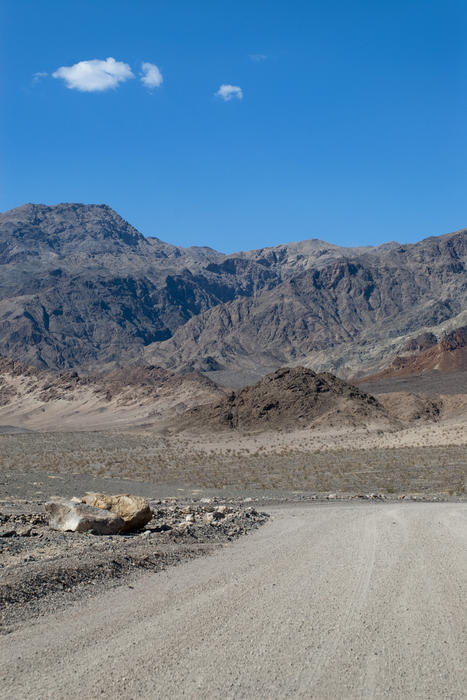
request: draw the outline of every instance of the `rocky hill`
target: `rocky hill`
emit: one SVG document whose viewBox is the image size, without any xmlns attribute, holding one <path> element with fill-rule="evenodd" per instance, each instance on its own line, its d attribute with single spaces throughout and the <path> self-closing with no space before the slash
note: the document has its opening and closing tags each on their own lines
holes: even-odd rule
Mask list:
<svg viewBox="0 0 467 700">
<path fill-rule="evenodd" d="M 465 324 L 467 304 L 467 230 L 404 246 L 393 242 L 376 248 L 341 248 L 315 239 L 229 255 L 206 248 L 182 248 L 143 236 L 106 205 L 63 204 L 52 206 L 28 204 L 0 215 L 0 353 L 46 369 L 74 369 L 94 373 L 132 364 L 152 364 L 178 371 L 196 369 L 215 372 L 216 379 L 249 370 L 259 376 L 283 364 L 304 364 L 316 370 L 332 370 L 345 377 L 378 371 L 386 367 L 393 355 L 421 334 L 440 334 Z"/>
<path fill-rule="evenodd" d="M 301 367 L 290 368 L 284 367 L 266 376 L 256 384 L 233 392 L 212 403 L 196 407 L 188 411 L 178 424 L 185 429 L 199 429 L 204 430 L 208 427 L 215 430 L 236 429 L 242 431 L 262 431 L 270 429 L 294 430 L 322 423 L 327 427 L 354 424 L 360 427 L 367 423 L 379 422 L 387 426 L 391 421 L 379 402 L 372 396 L 328 373 L 317 374 L 309 369 Z"/>
</svg>

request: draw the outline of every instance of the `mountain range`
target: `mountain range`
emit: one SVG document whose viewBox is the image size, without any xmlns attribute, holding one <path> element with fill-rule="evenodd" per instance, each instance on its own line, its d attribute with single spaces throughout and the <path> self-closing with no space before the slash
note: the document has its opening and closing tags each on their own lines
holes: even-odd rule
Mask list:
<svg viewBox="0 0 467 700">
<path fill-rule="evenodd" d="M 333 371 L 343 378 L 383 371 L 404 348 L 424 334 L 439 342 L 446 333 L 467 325 L 467 229 L 431 238 L 407 246 L 392 242 L 376 247 L 342 248 L 316 239 L 227 255 L 206 247 L 181 248 L 141 234 L 107 205 L 60 204 L 55 206 L 28 204 L 0 214 L 0 354 L 48 369 L 74 369 L 93 373 L 134 364 L 158 365 L 173 371 L 201 370 L 226 383 L 241 385 L 244 378 L 258 378 L 282 365 L 302 364 L 317 371 Z"/>
</svg>

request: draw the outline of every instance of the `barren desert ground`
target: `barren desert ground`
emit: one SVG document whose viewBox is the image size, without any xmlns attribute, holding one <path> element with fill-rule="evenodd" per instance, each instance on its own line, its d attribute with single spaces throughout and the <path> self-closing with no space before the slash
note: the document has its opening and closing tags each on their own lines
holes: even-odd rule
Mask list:
<svg viewBox="0 0 467 700">
<path fill-rule="evenodd" d="M 226 429 L 222 424 L 178 421 L 176 405 L 163 403 L 172 420 L 143 424 L 146 407 L 123 411 L 117 428 L 92 428 L 85 410 L 61 424 L 60 399 L 24 407 L 14 428 L 4 424 L 0 437 L 0 507 L 2 522 L 0 601 L 1 688 L 7 698 L 183 697 L 192 698 L 466 698 L 466 630 L 467 434 L 465 393 L 431 397 L 392 392 L 380 394 L 376 407 L 363 396 L 363 408 L 341 410 L 341 403 L 306 427 L 290 427 L 290 415 L 299 415 L 300 398 L 275 429 L 254 429 L 254 413 L 245 415 L 243 429 Z M 43 505 L 52 497 L 80 497 L 88 491 L 135 494 L 146 497 L 154 515 L 144 531 L 108 537 L 84 533 L 55 532 L 49 528 Z M 229 515 L 213 522 L 211 513 L 218 508 Z M 216 421 L 219 413 L 215 402 L 207 418 Z M 115 406 L 110 402 L 107 419 L 111 422 Z"/>
<path fill-rule="evenodd" d="M 340 491 L 350 493 L 382 491 L 391 494 L 424 493 L 464 494 L 467 471 L 467 423 L 454 422 L 424 423 L 397 430 L 319 427 L 288 432 L 241 433 L 236 432 L 162 435 L 158 432 L 141 428 L 88 432 L 14 432 L 0 434 L 0 467 L 2 471 L 36 471 L 66 476 L 75 473 L 106 477 L 135 479 L 160 484 L 221 489 L 232 487 L 243 489 L 290 489 L 314 492 Z M 38 484 L 35 494 L 39 500 L 47 495 Z"/>
</svg>

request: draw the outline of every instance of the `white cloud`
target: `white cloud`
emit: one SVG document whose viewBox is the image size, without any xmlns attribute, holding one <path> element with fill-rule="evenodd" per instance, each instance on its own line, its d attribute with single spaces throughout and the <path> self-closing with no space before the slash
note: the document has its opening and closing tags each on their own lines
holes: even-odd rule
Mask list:
<svg viewBox="0 0 467 700">
<path fill-rule="evenodd" d="M 141 81 L 144 85 L 150 89 L 152 89 L 156 87 L 160 87 L 163 81 L 163 77 L 158 67 L 152 63 L 146 62 L 142 62 L 142 74 Z"/>
<path fill-rule="evenodd" d="M 263 54 L 251 54 L 250 57 L 251 60 L 256 62 L 260 62 L 264 61 L 268 58 L 267 55 Z"/>
<path fill-rule="evenodd" d="M 229 101 L 235 98 L 241 100 L 243 97 L 243 91 L 239 86 L 235 86 L 227 84 L 223 84 L 215 94 L 216 96 L 220 97 L 225 101 Z"/>
<path fill-rule="evenodd" d="M 33 74 L 33 82 L 35 83 L 39 82 L 42 78 L 44 78 L 48 76 L 48 73 L 46 72 L 37 72 Z"/>
<path fill-rule="evenodd" d="M 126 63 L 118 61 L 110 57 L 104 61 L 98 59 L 81 61 L 71 66 L 63 66 L 57 69 L 52 75 L 55 78 L 60 78 L 64 80 L 67 88 L 90 92 L 104 91 L 110 89 L 115 88 L 122 82 L 134 77 L 130 66 Z"/>
</svg>

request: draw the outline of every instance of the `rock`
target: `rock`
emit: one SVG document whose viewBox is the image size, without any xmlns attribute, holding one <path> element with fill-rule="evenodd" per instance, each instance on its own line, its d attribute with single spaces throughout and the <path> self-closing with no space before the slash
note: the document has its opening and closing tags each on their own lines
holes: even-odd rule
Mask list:
<svg viewBox="0 0 467 700">
<path fill-rule="evenodd" d="M 55 500 L 45 504 L 45 509 L 49 516 L 49 525 L 52 529 L 64 531 L 81 532 L 87 532 L 92 530 L 94 534 L 101 535 L 106 535 L 117 534 L 123 529 L 125 522 L 123 519 L 114 513 L 82 503 L 77 504 L 71 501 L 63 500 Z"/>
<path fill-rule="evenodd" d="M 27 537 L 31 536 L 32 531 L 32 527 L 28 526 L 20 528 L 16 530 L 17 534 L 17 535 L 21 537 Z"/>
<path fill-rule="evenodd" d="M 194 515 L 190 513 L 188 514 L 187 514 L 185 518 L 185 522 L 189 523 L 193 523 L 194 521 Z"/>
<path fill-rule="evenodd" d="M 89 493 L 81 500 L 85 503 L 96 508 L 103 509 L 111 512 L 123 519 L 124 525 L 121 531 L 122 533 L 129 532 L 143 528 L 152 518 L 152 512 L 147 501 L 142 497 L 128 494 L 108 495 L 101 493 Z"/>
<path fill-rule="evenodd" d="M 0 537 L 5 537 L 3 538 L 9 537 L 13 537 L 17 534 L 15 529 L 5 529 L 7 530 L 0 531 Z"/>
<path fill-rule="evenodd" d="M 184 521 L 183 521 L 176 526 L 182 531 L 185 530 L 189 531 L 189 529 L 193 523 Z"/>
<path fill-rule="evenodd" d="M 328 494 L 327 499 L 330 500 L 335 500 L 337 498 L 337 494 L 333 493 L 329 493 L 331 494 Z"/>
<path fill-rule="evenodd" d="M 227 511 L 227 506 L 225 505 L 221 505 L 216 508 L 216 512 L 225 515 Z"/>
</svg>

